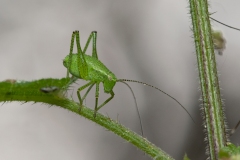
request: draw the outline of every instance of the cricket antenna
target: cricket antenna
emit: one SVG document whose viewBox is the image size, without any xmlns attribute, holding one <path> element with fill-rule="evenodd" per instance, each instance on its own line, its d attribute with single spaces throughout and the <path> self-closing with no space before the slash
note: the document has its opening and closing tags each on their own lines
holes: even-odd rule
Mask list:
<svg viewBox="0 0 240 160">
<path fill-rule="evenodd" d="M 141 128 L 141 132 L 143 138 L 144 136 L 142 124 L 141 118 L 137 103 L 135 95 L 131 87 L 130 86 L 130 85 L 123 81 L 119 81 L 118 79 L 118 82 L 120 82 L 126 85 L 130 90 L 133 96 L 135 102 L 135 106 L 137 111 L 140 124 Z"/>
<path fill-rule="evenodd" d="M 196 123 L 193 118 L 184 106 L 176 99 L 167 93 L 160 89 L 156 87 L 151 85 L 144 82 L 134 80 L 124 79 L 119 79 L 116 81 L 120 82 L 124 82 L 122 81 L 127 82 L 134 82 L 148 86 L 153 88 L 161 92 L 169 97 L 179 104 L 187 113 L 195 124 L 196 124 Z"/>
<path fill-rule="evenodd" d="M 234 134 L 240 123 L 240 120 L 235 127 L 231 130 L 230 135 L 231 136 Z"/>
<path fill-rule="evenodd" d="M 213 21 L 217 21 L 216 22 L 221 24 L 232 29 L 240 31 L 240 29 L 230 26 L 219 21 L 211 17 L 209 18 L 213 20 Z"/>
</svg>

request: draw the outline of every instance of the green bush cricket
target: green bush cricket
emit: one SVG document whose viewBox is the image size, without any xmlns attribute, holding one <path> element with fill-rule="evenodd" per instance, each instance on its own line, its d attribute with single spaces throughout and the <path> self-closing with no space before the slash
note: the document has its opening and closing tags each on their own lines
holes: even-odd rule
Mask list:
<svg viewBox="0 0 240 160">
<path fill-rule="evenodd" d="M 70 53 L 65 57 L 63 61 L 63 65 L 67 68 L 67 78 L 69 78 L 69 72 L 73 77 L 71 78 L 77 79 L 81 79 L 85 80 L 89 82 L 78 89 L 77 94 L 78 98 L 80 102 L 80 106 L 79 111 L 81 111 L 83 101 L 93 86 L 96 85 L 95 100 L 95 109 L 94 117 L 96 117 L 96 112 L 110 101 L 114 96 L 113 89 L 117 81 L 126 84 L 129 88 L 130 86 L 125 81 L 139 83 L 156 89 L 168 96 L 178 103 L 188 114 L 191 118 L 194 121 L 191 115 L 181 103 L 173 97 L 158 88 L 143 82 L 138 81 L 134 80 L 122 79 L 118 79 L 102 62 L 98 60 L 96 45 L 97 33 L 96 31 L 91 32 L 83 51 L 80 45 L 79 31 L 74 31 L 71 38 Z M 101 105 L 98 105 L 99 91 L 99 84 L 103 82 L 104 92 L 111 95 L 110 97 L 104 101 Z M 92 56 L 85 54 L 91 40 L 92 40 Z M 77 49 L 77 53 L 73 53 L 74 41 L 76 37 Z M 84 96 L 81 98 L 80 92 L 88 87 L 89 87 Z M 134 99 L 136 100 L 134 94 L 133 95 Z M 131 93 L 133 93 L 131 89 L 130 87 Z M 135 100 L 135 104 L 137 105 L 136 102 Z M 139 111 L 138 113 L 140 118 Z M 140 121 L 141 124 L 141 118 Z"/>
</svg>

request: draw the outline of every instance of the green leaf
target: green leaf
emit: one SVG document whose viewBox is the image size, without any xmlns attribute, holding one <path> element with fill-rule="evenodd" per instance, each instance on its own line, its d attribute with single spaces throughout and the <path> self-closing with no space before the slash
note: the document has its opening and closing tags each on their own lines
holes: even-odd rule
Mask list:
<svg viewBox="0 0 240 160">
<path fill-rule="evenodd" d="M 186 152 L 183 159 L 184 160 L 190 160 L 187 155 Z"/>
<path fill-rule="evenodd" d="M 235 144 L 229 143 L 227 146 L 222 148 L 219 152 L 219 158 L 222 159 L 226 159 L 226 158 L 230 160 L 240 160 L 240 147 L 238 146 L 233 145 Z"/>
</svg>

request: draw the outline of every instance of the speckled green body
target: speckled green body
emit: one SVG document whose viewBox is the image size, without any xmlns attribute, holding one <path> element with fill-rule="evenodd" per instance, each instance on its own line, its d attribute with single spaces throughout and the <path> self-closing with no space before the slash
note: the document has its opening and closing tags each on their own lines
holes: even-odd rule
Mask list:
<svg viewBox="0 0 240 160">
<path fill-rule="evenodd" d="M 82 106 L 84 100 L 90 91 L 93 86 L 96 85 L 95 100 L 95 108 L 94 117 L 96 117 L 96 115 L 97 111 L 109 102 L 114 96 L 113 87 L 115 86 L 117 79 L 115 75 L 100 61 L 99 62 L 97 52 L 96 45 L 97 33 L 96 31 L 92 31 L 87 41 L 85 46 L 82 51 L 82 49 L 80 43 L 80 38 L 79 31 L 74 31 L 72 35 L 69 55 L 65 57 L 63 61 L 63 65 L 67 68 L 67 78 L 69 78 L 69 73 L 72 74 L 72 81 L 74 81 L 79 78 L 88 81 L 88 83 L 78 88 L 77 93 L 80 104 L 79 112 L 83 106 L 83 104 Z M 101 105 L 98 105 L 99 91 L 99 85 L 102 81 L 102 84 L 103 82 L 104 92 L 110 94 L 110 97 L 104 101 Z M 86 55 L 86 51 L 88 47 L 92 39 L 92 56 Z M 77 51 L 78 52 L 74 54 L 73 52 L 74 42 L 76 38 Z M 87 88 L 88 88 L 84 96 L 82 97 L 80 93 L 82 91 Z"/>
<path fill-rule="evenodd" d="M 63 63 L 66 68 L 69 68 L 69 72 L 74 76 L 87 81 L 90 81 L 98 83 L 102 82 L 104 87 L 104 91 L 107 93 L 108 93 L 112 90 L 116 83 L 117 78 L 116 77 L 102 62 L 95 58 L 91 56 L 84 54 L 85 62 L 86 60 L 87 66 L 88 74 L 84 77 L 80 75 L 80 73 L 78 69 L 78 63 L 77 58 L 78 60 L 78 55 L 76 54 L 72 54 L 72 58 L 71 65 L 72 66 L 68 67 L 69 61 L 69 55 L 65 57 Z"/>
</svg>

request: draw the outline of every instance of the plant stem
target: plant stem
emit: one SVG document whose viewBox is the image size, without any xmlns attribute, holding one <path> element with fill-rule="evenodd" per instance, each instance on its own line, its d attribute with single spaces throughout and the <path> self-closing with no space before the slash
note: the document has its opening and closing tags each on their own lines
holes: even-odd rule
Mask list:
<svg viewBox="0 0 240 160">
<path fill-rule="evenodd" d="M 227 140 L 226 132 L 226 128 L 224 120 L 224 116 L 221 97 L 217 71 L 215 56 L 214 52 L 212 36 L 208 10 L 208 4 L 207 0 L 189 0 L 190 6 L 190 11 L 192 20 L 196 51 L 198 64 L 199 73 L 203 104 L 203 117 L 205 122 L 204 126 L 206 127 L 207 135 L 208 148 L 207 152 L 212 160 L 218 159 L 218 152 L 222 147 L 226 146 Z"/>
<path fill-rule="evenodd" d="M 69 78 L 55 79 L 48 78 L 50 79 L 42 79 L 30 82 L 26 81 L 7 80 L 3 82 L 0 82 L 0 102 L 14 101 L 31 102 L 29 101 L 37 102 L 41 102 L 46 104 L 58 106 L 62 108 L 67 109 L 88 119 L 96 123 L 113 132 L 134 145 L 140 149 L 145 153 L 156 160 L 160 160 L 164 159 L 169 160 L 173 159 L 173 158 L 157 147 L 146 139 L 140 136 L 134 132 L 125 127 L 119 123 L 99 113 L 96 114 L 96 117 L 94 117 L 94 111 L 88 108 L 83 106 L 80 113 L 79 110 L 79 104 L 73 101 L 66 98 L 65 93 L 66 90 L 69 86 L 71 82 Z"/>
</svg>

